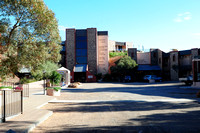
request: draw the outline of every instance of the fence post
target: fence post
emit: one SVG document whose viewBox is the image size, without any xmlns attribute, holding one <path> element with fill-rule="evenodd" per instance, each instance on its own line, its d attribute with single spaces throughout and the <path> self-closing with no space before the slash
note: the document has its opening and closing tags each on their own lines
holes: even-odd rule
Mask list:
<svg viewBox="0 0 200 133">
<path fill-rule="evenodd" d="M 21 114 L 23 114 L 23 91 L 21 91 Z"/>
<path fill-rule="evenodd" d="M 2 122 L 5 122 L 6 120 L 6 102 L 5 99 L 6 101 L 5 94 L 5 90 L 3 90 L 3 115 Z"/>
</svg>

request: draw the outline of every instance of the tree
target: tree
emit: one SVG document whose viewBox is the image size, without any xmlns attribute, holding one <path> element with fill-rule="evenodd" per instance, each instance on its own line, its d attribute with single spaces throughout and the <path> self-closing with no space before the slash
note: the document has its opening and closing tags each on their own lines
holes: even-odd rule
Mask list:
<svg viewBox="0 0 200 133">
<path fill-rule="evenodd" d="M 31 72 L 31 73 L 35 79 L 39 80 L 45 78 L 47 79 L 51 77 L 53 71 L 56 71 L 59 67 L 59 65 L 50 61 L 48 61 L 46 62 L 40 66 L 39 66 L 37 70 Z"/>
<path fill-rule="evenodd" d="M 60 52 L 61 48 L 60 44 L 61 40 L 58 29 L 58 24 L 53 12 L 46 6 L 42 0 L 1 0 L 0 3 L 0 52 L 1 56 L 0 69 L 0 76 L 2 77 L 9 74 L 13 74 L 19 71 L 22 67 L 26 67 L 30 68 L 34 72 L 47 60 L 57 63 L 61 57 Z"/>
<path fill-rule="evenodd" d="M 130 58 L 132 57 L 126 56 L 123 57 L 119 59 L 119 60 L 115 62 L 116 66 L 113 66 L 109 69 L 111 70 L 111 74 L 115 77 L 129 75 L 131 75 L 134 70 L 134 69 L 137 65 L 135 61 Z"/>
</svg>

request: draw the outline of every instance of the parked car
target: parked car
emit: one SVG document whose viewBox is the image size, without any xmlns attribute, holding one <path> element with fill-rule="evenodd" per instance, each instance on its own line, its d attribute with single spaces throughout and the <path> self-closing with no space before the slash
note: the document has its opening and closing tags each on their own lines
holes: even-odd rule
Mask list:
<svg viewBox="0 0 200 133">
<path fill-rule="evenodd" d="M 143 79 L 146 81 L 149 81 L 150 79 L 154 79 L 153 80 L 161 82 L 162 81 L 162 77 L 158 77 L 155 75 L 145 75 Z"/>
<path fill-rule="evenodd" d="M 193 75 L 190 75 L 184 78 L 179 78 L 179 81 L 182 82 L 183 82 L 187 85 L 192 85 L 193 81 Z"/>
<path fill-rule="evenodd" d="M 130 82 L 131 80 L 131 76 L 125 76 L 124 80 L 126 81 L 124 82 Z"/>
</svg>

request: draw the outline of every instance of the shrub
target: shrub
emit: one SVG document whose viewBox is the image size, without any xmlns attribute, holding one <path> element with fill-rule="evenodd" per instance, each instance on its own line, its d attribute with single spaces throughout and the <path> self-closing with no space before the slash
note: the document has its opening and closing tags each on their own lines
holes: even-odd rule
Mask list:
<svg viewBox="0 0 200 133">
<path fill-rule="evenodd" d="M 62 75 L 57 72 L 58 71 L 53 71 L 51 76 L 50 77 L 50 81 L 52 84 L 56 84 L 56 85 L 60 83 L 61 81 Z"/>
<path fill-rule="evenodd" d="M 95 75 L 97 80 L 97 81 L 101 79 L 102 79 L 102 73 L 99 73 Z"/>
<path fill-rule="evenodd" d="M 109 74 L 105 74 L 103 80 L 104 81 L 112 81 L 112 76 Z"/>
<path fill-rule="evenodd" d="M 10 86 L 1 86 L 0 89 L 4 89 L 5 88 L 10 89 L 14 89 Z"/>
<path fill-rule="evenodd" d="M 54 89 L 56 91 L 63 89 L 60 87 L 49 87 L 45 89 Z"/>
<path fill-rule="evenodd" d="M 60 88 L 62 87 L 54 87 L 53 89 L 57 91 L 62 89 Z"/>
<path fill-rule="evenodd" d="M 31 79 L 24 77 L 25 78 L 21 78 L 19 82 L 22 84 L 31 83 L 32 82 L 36 82 L 37 80 L 33 78 Z"/>
<path fill-rule="evenodd" d="M 200 99 L 200 91 L 198 91 L 196 95 L 198 99 L 199 97 Z"/>
<path fill-rule="evenodd" d="M 126 56 L 127 55 L 127 51 L 123 51 L 125 52 L 109 52 L 110 59 L 111 58 L 117 56 Z"/>
</svg>

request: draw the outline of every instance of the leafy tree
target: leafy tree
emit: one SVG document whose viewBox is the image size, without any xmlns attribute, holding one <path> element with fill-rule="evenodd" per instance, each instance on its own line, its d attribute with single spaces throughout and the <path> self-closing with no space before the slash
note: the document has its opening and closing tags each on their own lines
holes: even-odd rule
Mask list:
<svg viewBox="0 0 200 133">
<path fill-rule="evenodd" d="M 56 71 L 59 67 L 59 65 L 50 61 L 48 61 L 39 66 L 36 70 L 31 72 L 32 76 L 36 79 L 39 80 L 43 78 L 43 76 L 47 79 L 51 77 L 53 71 Z"/>
<path fill-rule="evenodd" d="M 130 58 L 132 57 L 126 56 L 123 57 L 119 59 L 119 60 L 115 62 L 116 66 L 112 66 L 111 69 L 110 67 L 111 73 L 114 77 L 117 76 L 131 75 L 131 74 L 134 70 L 134 69 L 137 65 L 135 61 Z"/>
<path fill-rule="evenodd" d="M 38 66 L 39 68 L 47 60 L 54 62 L 58 62 L 62 56 L 60 54 L 61 46 L 59 45 L 61 41 L 59 34 L 58 28 L 58 24 L 53 12 L 46 6 L 42 0 L 1 0 L 0 3 L 0 52 L 1 56 L 0 69 L 0 76 L 2 77 L 8 74 L 13 74 L 20 70 L 23 67 L 27 67 L 34 71 L 38 70 Z"/>
</svg>

